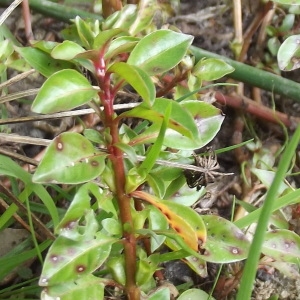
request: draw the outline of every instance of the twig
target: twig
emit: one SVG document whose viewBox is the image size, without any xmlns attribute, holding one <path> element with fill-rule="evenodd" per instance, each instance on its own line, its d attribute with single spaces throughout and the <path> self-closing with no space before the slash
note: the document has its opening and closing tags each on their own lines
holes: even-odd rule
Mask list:
<svg viewBox="0 0 300 300">
<path fill-rule="evenodd" d="M 0 119 L 0 125 L 13 124 L 27 122 L 31 122 L 47 120 L 53 120 L 61 118 L 79 116 L 83 115 L 87 115 L 95 112 L 94 109 L 80 109 L 78 110 L 62 112 L 51 114 L 43 115 L 39 115 L 24 117 L 14 118 Z M 131 109 L 139 105 L 141 103 L 128 103 L 126 104 L 117 104 L 113 106 L 115 110 Z"/>
<path fill-rule="evenodd" d="M 38 71 L 34 70 L 36 69 L 31 69 L 28 71 L 26 71 L 19 74 L 4 82 L 0 84 L 0 90 L 13 84 L 16 83 L 21 80 L 24 79 L 29 76 Z M 38 92 L 38 89 L 37 90 Z"/>
<path fill-rule="evenodd" d="M 31 18 L 29 6 L 28 0 L 23 0 L 22 5 L 22 10 L 24 22 L 25 28 L 25 35 L 28 41 L 34 39 L 31 23 Z"/>
<path fill-rule="evenodd" d="M 1 15 L 0 18 L 0 27 L 3 23 L 14 10 L 22 1 L 23 0 L 14 0 L 16 1 L 12 1 L 14 2 L 10 4 L 10 1 L 6 1 L 8 2 L 7 5 L 11 4 L 10 5 Z M 1 1 L 0 3 L 1 5 Z"/>
<path fill-rule="evenodd" d="M 30 232 L 30 226 L 16 213 L 14 213 L 13 216 L 14 219 L 25 229 L 29 232 Z M 3 210 L 8 210 L 10 206 L 0 197 L 0 206 L 1 206 L 5 209 Z M 35 233 L 36 237 L 39 241 L 43 241 L 44 239 L 37 233 Z"/>
<path fill-rule="evenodd" d="M 0 154 L 3 154 L 7 156 L 18 160 L 26 163 L 32 165 L 36 166 L 38 165 L 38 161 L 35 160 L 11 151 L 1 148 L 0 149 Z"/>
<path fill-rule="evenodd" d="M 74 17 L 79 16 L 82 18 L 87 18 L 94 19 L 103 20 L 102 16 L 78 9 L 60 4 L 52 2 L 46 0 L 40 1 L 42 0 L 29 0 L 29 4 L 30 8 L 46 16 L 52 17 L 59 20 L 69 23 L 70 23 L 70 20 L 76 18 Z M 9 0 L 0 0 L 0 5 L 2 6 L 6 6 L 10 4 L 12 2 Z"/>
<path fill-rule="evenodd" d="M 11 142 L 16 142 L 21 143 L 38 145 L 47 146 L 52 142 L 52 140 L 36 138 L 31 137 L 27 136 L 21 136 L 9 134 L 0 133 L 0 139 Z M 177 168 L 186 169 L 198 172 L 205 172 L 208 170 L 205 168 L 183 163 L 176 163 L 171 161 L 163 160 L 158 159 L 155 164 L 162 165 Z M 138 161 L 144 161 L 146 157 L 144 156 L 137 155 L 136 157 Z M 103 148 L 98 148 L 98 150 L 105 152 L 107 152 L 107 149 Z M 32 160 L 33 164 L 36 165 L 38 164 L 38 160 Z M 229 173 L 223 174 L 223 173 L 220 175 L 231 175 L 234 173 Z M 8 156 L 12 156 L 9 154 L 12 154 L 6 152 Z M 194 160 L 190 160 L 191 164 Z M 125 158 L 128 155 L 124 154 Z"/>
<path fill-rule="evenodd" d="M 0 193 L 2 193 L 7 197 L 17 206 L 20 211 L 27 214 L 28 213 L 27 209 L 21 201 L 17 198 L 6 188 L 1 184 L 0 185 Z M 43 223 L 34 213 L 31 213 L 31 215 L 33 222 L 39 229 L 44 235 L 47 238 L 54 240 L 56 238 L 55 237 L 52 233 Z"/>
<path fill-rule="evenodd" d="M 271 109 L 265 106 L 259 104 L 250 99 L 245 97 L 233 96 L 226 96 L 221 93 L 217 92 L 215 95 L 217 102 L 223 105 L 227 105 L 232 107 L 241 109 L 247 112 L 252 114 L 257 117 L 270 122 L 279 124 L 281 123 L 290 129 L 294 130 L 300 122 L 300 118 L 290 117 L 285 114 Z"/>
</svg>

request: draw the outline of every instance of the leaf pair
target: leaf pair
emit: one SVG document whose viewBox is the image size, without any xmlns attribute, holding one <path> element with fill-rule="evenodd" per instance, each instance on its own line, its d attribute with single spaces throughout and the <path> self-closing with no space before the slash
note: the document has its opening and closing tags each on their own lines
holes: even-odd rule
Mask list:
<svg viewBox="0 0 300 300">
<path fill-rule="evenodd" d="M 167 30 L 159 30 L 151 33 L 139 41 L 132 51 L 128 59 L 127 63 L 118 62 L 114 63 L 108 68 L 107 72 L 116 74 L 120 78 L 130 84 L 138 93 L 143 99 L 148 106 L 155 100 L 155 88 L 150 76 L 160 74 L 169 70 L 178 64 L 185 54 L 192 41 L 192 37 Z M 88 102 L 97 97 L 98 90 L 93 88 L 86 78 L 77 71 L 70 69 L 63 69 L 51 75 L 42 86 L 32 106 L 32 110 L 39 113 L 51 113 L 75 108 Z M 71 42 L 65 42 L 60 46 L 56 46 L 53 50 L 53 56 L 62 59 L 69 59 L 74 58 L 74 54 L 79 54 L 79 57 L 84 57 L 81 47 Z M 36 49 L 27 48 L 19 50 L 28 62 L 42 70 L 46 67 L 47 59 L 47 55 Z M 95 62 L 98 58 L 98 54 L 95 50 L 91 56 L 87 55 L 88 58 Z M 43 58 L 40 64 L 36 65 L 34 52 Z M 113 30 L 112 34 L 108 34 L 105 38 L 109 40 L 121 30 Z M 95 42 L 97 46 L 104 46 L 98 42 L 97 36 Z M 106 32 L 101 32 L 99 35 L 103 36 Z M 53 58 L 48 59 L 53 60 Z"/>
</svg>

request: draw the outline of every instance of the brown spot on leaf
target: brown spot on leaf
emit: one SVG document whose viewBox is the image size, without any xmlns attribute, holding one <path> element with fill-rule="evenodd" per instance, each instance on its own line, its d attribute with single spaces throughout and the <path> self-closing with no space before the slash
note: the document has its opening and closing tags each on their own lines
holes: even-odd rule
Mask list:
<svg viewBox="0 0 300 300">
<path fill-rule="evenodd" d="M 77 222 L 75 221 L 71 221 L 67 222 L 64 226 L 63 224 L 63 228 L 67 230 L 71 230 L 74 229 L 77 224 Z"/>
<path fill-rule="evenodd" d="M 286 250 L 287 248 L 287 250 L 294 247 L 295 247 L 295 242 L 290 240 L 289 242 L 289 240 L 285 240 L 284 245 Z"/>
<path fill-rule="evenodd" d="M 40 285 L 43 286 L 47 286 L 48 284 L 48 278 L 46 277 L 41 277 L 40 280 Z"/>
<path fill-rule="evenodd" d="M 161 73 L 162 72 L 162 68 L 161 68 L 157 66 L 155 67 L 153 67 L 152 70 L 153 73 Z"/>
<path fill-rule="evenodd" d="M 175 127 L 180 127 L 180 124 L 177 122 L 173 120 L 171 120 L 170 123 Z"/>
<path fill-rule="evenodd" d="M 69 247 L 67 250 L 67 254 L 71 256 L 75 255 L 77 251 L 76 248 L 72 247 Z"/>
<path fill-rule="evenodd" d="M 57 263 L 59 260 L 59 256 L 58 255 L 52 254 L 50 257 L 50 261 L 54 263 Z"/>
<path fill-rule="evenodd" d="M 96 167 L 100 164 L 96 161 L 94 159 L 92 162 L 91 160 L 91 165 L 94 167 Z"/>
<path fill-rule="evenodd" d="M 162 213 L 164 213 L 165 217 L 169 220 L 171 219 L 170 215 L 168 213 L 164 212 L 163 212 L 161 209 Z"/>
<path fill-rule="evenodd" d="M 176 226 L 172 226 L 175 231 L 179 233 L 181 233 L 181 228 L 180 228 Z"/>
<path fill-rule="evenodd" d="M 234 247 L 230 247 L 230 252 L 233 254 L 237 255 L 241 253 L 241 252 L 238 248 Z"/>
<path fill-rule="evenodd" d="M 58 138 L 55 140 L 56 144 L 56 148 L 58 151 L 62 151 L 63 149 L 63 144 L 61 140 L 61 138 Z"/>
<path fill-rule="evenodd" d="M 82 265 L 78 265 L 76 268 L 76 271 L 79 273 L 81 273 L 85 271 L 86 270 L 86 266 Z"/>
</svg>

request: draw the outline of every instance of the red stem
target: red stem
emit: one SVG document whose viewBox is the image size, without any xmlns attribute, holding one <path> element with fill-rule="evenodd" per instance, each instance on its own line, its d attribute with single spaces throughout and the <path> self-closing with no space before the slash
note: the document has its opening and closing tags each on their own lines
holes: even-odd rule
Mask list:
<svg viewBox="0 0 300 300">
<path fill-rule="evenodd" d="M 115 194 L 119 208 L 123 232 L 123 238 L 125 262 L 126 284 L 126 288 L 128 299 L 133 300 L 140 300 L 140 292 L 135 282 L 136 272 L 136 239 L 133 230 L 133 222 L 131 212 L 131 197 L 126 194 L 125 191 L 126 176 L 124 167 L 123 154 L 122 150 L 115 146 L 119 141 L 118 121 L 114 119 L 114 111 L 113 107 L 114 99 L 117 90 L 116 87 L 111 87 L 110 74 L 106 70 L 105 62 L 103 57 L 104 53 L 100 50 L 98 62 L 94 63 L 99 86 L 101 90 L 99 93 L 100 100 L 104 108 L 104 118 L 103 122 L 106 128 L 110 129 L 111 140 L 108 144 L 107 147 L 110 154 L 109 157 L 112 163 L 114 174 L 115 186 L 116 190 Z"/>
<path fill-rule="evenodd" d="M 218 103 L 240 109 L 258 117 L 263 120 L 266 120 L 273 123 L 282 123 L 291 129 L 297 128 L 296 127 L 299 122 L 299 119 L 290 117 L 283 113 L 274 110 L 265 106 L 259 104 L 250 99 L 245 98 L 247 97 L 231 96 L 226 96 L 219 92 L 216 92 L 215 97 Z"/>
</svg>

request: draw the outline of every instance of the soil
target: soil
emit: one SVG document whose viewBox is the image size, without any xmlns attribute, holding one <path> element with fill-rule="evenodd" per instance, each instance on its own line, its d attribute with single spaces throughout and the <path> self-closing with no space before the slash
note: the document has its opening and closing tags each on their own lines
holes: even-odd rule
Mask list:
<svg viewBox="0 0 300 300">
<path fill-rule="evenodd" d="M 233 58 L 232 43 L 234 39 L 233 14 L 232 1 L 226 0 L 195 1 L 189 0 L 182 0 L 177 14 L 168 20 L 169 24 L 176 25 L 182 32 L 194 35 L 194 45 L 218 54 Z M 245 148 L 240 150 L 232 151 L 218 155 L 218 160 L 221 166 L 221 172 L 234 173 L 231 177 L 223 177 L 208 186 L 209 192 L 199 203 L 197 210 L 201 213 L 210 213 L 217 214 L 229 219 L 234 198 L 241 199 L 252 196 L 254 203 L 265 193 L 262 189 L 255 193 L 257 181 L 248 174 L 251 185 L 247 187 L 240 171 L 240 163 L 247 161 L 252 161 L 254 153 Z M 253 132 L 262 145 L 257 151 L 264 149 L 274 153 L 284 144 L 285 136 L 281 126 L 268 123 L 262 120 L 241 111 L 215 103 L 216 106 L 220 107 L 226 116 L 222 129 L 210 145 L 216 150 L 253 138 Z M 252 296 L 253 300 L 268 299 L 273 295 L 278 295 L 278 299 L 300 299 L 300 279 L 291 279 L 272 269 L 264 269 L 259 269 Z M 215 278 L 219 265 L 209 264 L 209 277 L 204 279 L 197 277 L 191 270 L 186 268 L 179 261 L 172 264 L 167 264 L 165 274 L 166 278 L 175 284 L 190 283 L 194 286 L 209 291 Z M 74 125 L 72 119 L 65 123 L 57 122 L 46 125 L 41 123 L 29 123 L 11 126 L 11 131 L 22 135 L 44 138 L 51 138 L 61 132 Z M 239 273 L 242 269 L 244 263 L 235 263 L 223 267 L 220 279 L 214 295 L 217 300 L 228 299 L 235 299 Z M 275 101 L 275 108 L 291 116 L 299 116 L 300 108 L 299 103 L 262 91 L 255 90 L 251 87 L 244 86 L 244 95 L 250 98 L 257 97 L 262 104 L 272 107 L 273 101 Z M 59 39 L 59 30 L 64 27 L 64 23 L 45 18 L 35 13 L 32 21 L 34 33 L 37 39 Z M 257 48 L 258 33 L 255 33 L 244 61 L 249 64 L 265 63 L 265 56 L 267 37 L 260 44 L 261 50 Z M 259 0 L 251 1 L 243 0 L 243 27 L 244 33 L 262 8 Z M 10 27 L 20 41 L 25 42 L 24 32 L 22 23 L 13 21 L 19 18 L 20 10 L 16 10 L 10 18 Z M 24 116 L 30 114 L 30 106 L 14 103 L 6 105 L 12 117 Z M 19 152 L 33 158 L 41 150 L 35 146 L 27 145 L 21 147 L 7 144 L 4 146 L 16 148 Z M 24 90 L 40 86 L 41 82 L 39 78 L 31 76 L 25 86 L 15 85 L 10 90 L 10 94 L 16 90 Z M 291 184 L 299 188 L 300 178 L 291 180 Z M 228 88 L 219 91 L 230 96 L 233 90 Z M 299 228 L 298 221 L 291 218 L 291 223 L 295 228 Z M 297 77 L 297 72 L 285 76 Z M 204 150 L 199 148 L 199 152 Z"/>
</svg>

